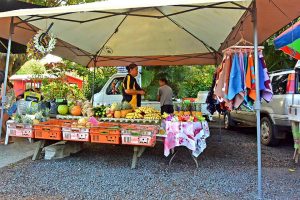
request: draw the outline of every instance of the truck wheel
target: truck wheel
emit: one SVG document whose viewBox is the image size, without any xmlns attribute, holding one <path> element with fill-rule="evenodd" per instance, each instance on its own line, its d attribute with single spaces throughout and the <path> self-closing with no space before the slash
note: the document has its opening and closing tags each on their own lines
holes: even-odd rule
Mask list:
<svg viewBox="0 0 300 200">
<path fill-rule="evenodd" d="M 267 117 L 263 117 L 261 120 L 261 143 L 267 146 L 276 146 L 278 145 L 280 140 L 275 138 L 275 137 L 277 130 L 275 126 L 273 124 L 271 120 Z"/>
<path fill-rule="evenodd" d="M 234 125 L 233 124 L 232 120 L 229 113 L 226 112 L 224 115 L 224 128 L 228 130 L 232 129 Z"/>
</svg>

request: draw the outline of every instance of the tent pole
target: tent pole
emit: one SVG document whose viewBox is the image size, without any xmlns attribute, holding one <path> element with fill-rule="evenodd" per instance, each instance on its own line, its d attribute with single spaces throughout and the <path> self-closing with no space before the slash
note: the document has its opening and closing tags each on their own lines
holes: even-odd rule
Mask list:
<svg viewBox="0 0 300 200">
<path fill-rule="evenodd" d="M 92 95 L 92 106 L 94 104 L 94 100 L 95 86 L 95 78 L 96 70 L 95 72 L 96 68 L 96 59 L 95 57 L 94 62 L 93 76 L 93 80 Z"/>
<path fill-rule="evenodd" d="M 261 140 L 260 142 L 261 137 L 260 118 L 260 111 L 261 107 L 260 96 L 260 91 L 259 82 L 260 84 L 259 75 L 259 71 L 258 44 L 257 22 L 257 14 L 256 1 L 254 0 L 253 3 L 252 17 L 253 23 L 254 44 L 255 67 L 255 83 L 256 95 L 256 99 L 254 107 L 256 111 L 256 115 L 257 135 L 257 155 L 258 175 L 258 181 L 257 185 L 258 193 L 258 199 L 262 199 L 263 198 L 262 189 L 262 171 L 261 150 Z"/>
<path fill-rule="evenodd" d="M 3 91 L 2 92 L 2 106 L 1 111 L 0 128 L 0 137 L 1 139 L 2 132 L 2 128 L 3 120 L 4 110 L 6 103 L 6 92 L 7 84 L 8 74 L 9 64 L 11 49 L 12 33 L 13 33 L 14 25 L 13 23 L 14 19 L 15 18 L 11 17 L 10 30 L 8 44 L 7 52 L 6 57 L 5 75 L 4 80 L 4 87 L 2 87 Z"/>
</svg>

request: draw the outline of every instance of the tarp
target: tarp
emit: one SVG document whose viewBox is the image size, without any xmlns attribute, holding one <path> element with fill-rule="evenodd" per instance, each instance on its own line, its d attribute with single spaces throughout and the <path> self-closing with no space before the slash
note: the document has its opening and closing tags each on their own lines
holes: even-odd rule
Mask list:
<svg viewBox="0 0 300 200">
<path fill-rule="evenodd" d="M 279 35 L 274 41 L 275 48 L 278 49 L 282 50 L 285 53 L 293 57 L 298 60 L 300 60 L 300 21 L 298 22 Z"/>
<path fill-rule="evenodd" d="M 15 0 L 2 0 L 0 3 L 0 12 L 2 12 L 20 9 L 29 8 L 41 8 L 41 6 L 36 5 L 28 3 L 22 2 Z M 16 42 L 12 42 L 12 46 L 11 53 L 16 54 L 26 53 L 26 43 L 21 44 Z M 5 38 L 1 38 L 0 36 L 0 51 L 1 53 L 5 53 L 7 52 L 7 48 L 8 40 Z M 0 23 L 1 30 L 4 24 L 5 23 Z"/>
<path fill-rule="evenodd" d="M 124 66 L 134 62 L 139 65 L 172 65 L 195 64 L 215 64 L 220 55 L 220 51 L 240 39 L 238 34 L 241 30 L 247 41 L 253 41 L 253 33 L 250 12 L 251 0 L 236 0 L 232 1 L 224 0 L 168 0 L 164 1 L 158 0 L 138 0 L 126 0 L 118 1 L 114 0 L 54 8 L 26 9 L 0 13 L 0 23 L 9 21 L 7 17 L 18 16 L 27 23 L 18 24 L 15 28 L 14 40 L 24 44 L 34 35 L 34 31 L 40 29 L 45 30 L 51 22 L 55 22 L 51 32 L 60 40 L 53 54 L 74 61 L 83 65 L 94 66 Z M 257 0 L 258 18 L 259 44 L 293 19 L 299 16 L 299 10 L 296 5 L 298 0 L 283 1 L 279 0 Z M 8 24 L 0 33 L 0 37 L 6 37 L 9 31 Z M 96 56 L 96 62 L 93 61 Z M 15 19 L 17 23 L 19 19 Z"/>
</svg>

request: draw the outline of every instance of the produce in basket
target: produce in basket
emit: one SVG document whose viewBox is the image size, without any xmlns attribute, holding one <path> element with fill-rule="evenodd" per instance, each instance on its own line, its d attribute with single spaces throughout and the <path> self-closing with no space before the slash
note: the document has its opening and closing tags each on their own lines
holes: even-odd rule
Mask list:
<svg viewBox="0 0 300 200">
<path fill-rule="evenodd" d="M 133 112 L 135 113 L 128 113 L 126 116 L 127 119 L 143 119 L 143 115 L 139 113 Z"/>
<path fill-rule="evenodd" d="M 70 115 L 76 116 L 80 116 L 81 114 L 81 107 L 79 106 L 73 106 L 71 109 L 70 113 L 72 114 Z"/>
<path fill-rule="evenodd" d="M 107 107 L 103 105 L 99 106 L 93 108 L 95 118 L 96 117 L 100 117 L 101 118 L 106 117 L 106 111 Z"/>
<path fill-rule="evenodd" d="M 125 118 L 127 114 L 132 112 L 132 108 L 131 104 L 130 104 L 126 101 L 125 100 L 122 104 L 121 117 L 124 118 Z"/>
<path fill-rule="evenodd" d="M 64 115 L 66 115 L 68 113 L 69 107 L 66 105 L 59 105 L 57 110 L 59 114 Z"/>
<path fill-rule="evenodd" d="M 122 104 L 121 103 L 117 103 L 114 108 L 114 117 L 117 118 L 121 118 L 121 114 Z"/>
</svg>

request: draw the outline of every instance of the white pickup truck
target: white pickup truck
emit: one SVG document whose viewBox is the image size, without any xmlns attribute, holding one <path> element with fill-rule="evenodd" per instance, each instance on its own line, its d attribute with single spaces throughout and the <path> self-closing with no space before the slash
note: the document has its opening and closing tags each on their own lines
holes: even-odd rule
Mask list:
<svg viewBox="0 0 300 200">
<path fill-rule="evenodd" d="M 124 79 L 126 75 L 126 73 L 117 73 L 113 75 L 110 78 L 103 87 L 100 92 L 96 93 L 94 96 L 94 100 L 93 104 L 94 106 L 103 105 L 109 105 L 115 102 L 121 102 L 123 97 L 122 96 L 122 82 Z M 157 101 L 142 101 L 142 106 L 150 106 L 160 110 L 160 103 Z M 137 78 L 137 81 L 141 84 L 140 74 Z M 116 91 L 112 92 L 113 90 L 113 85 L 115 84 Z"/>
</svg>

